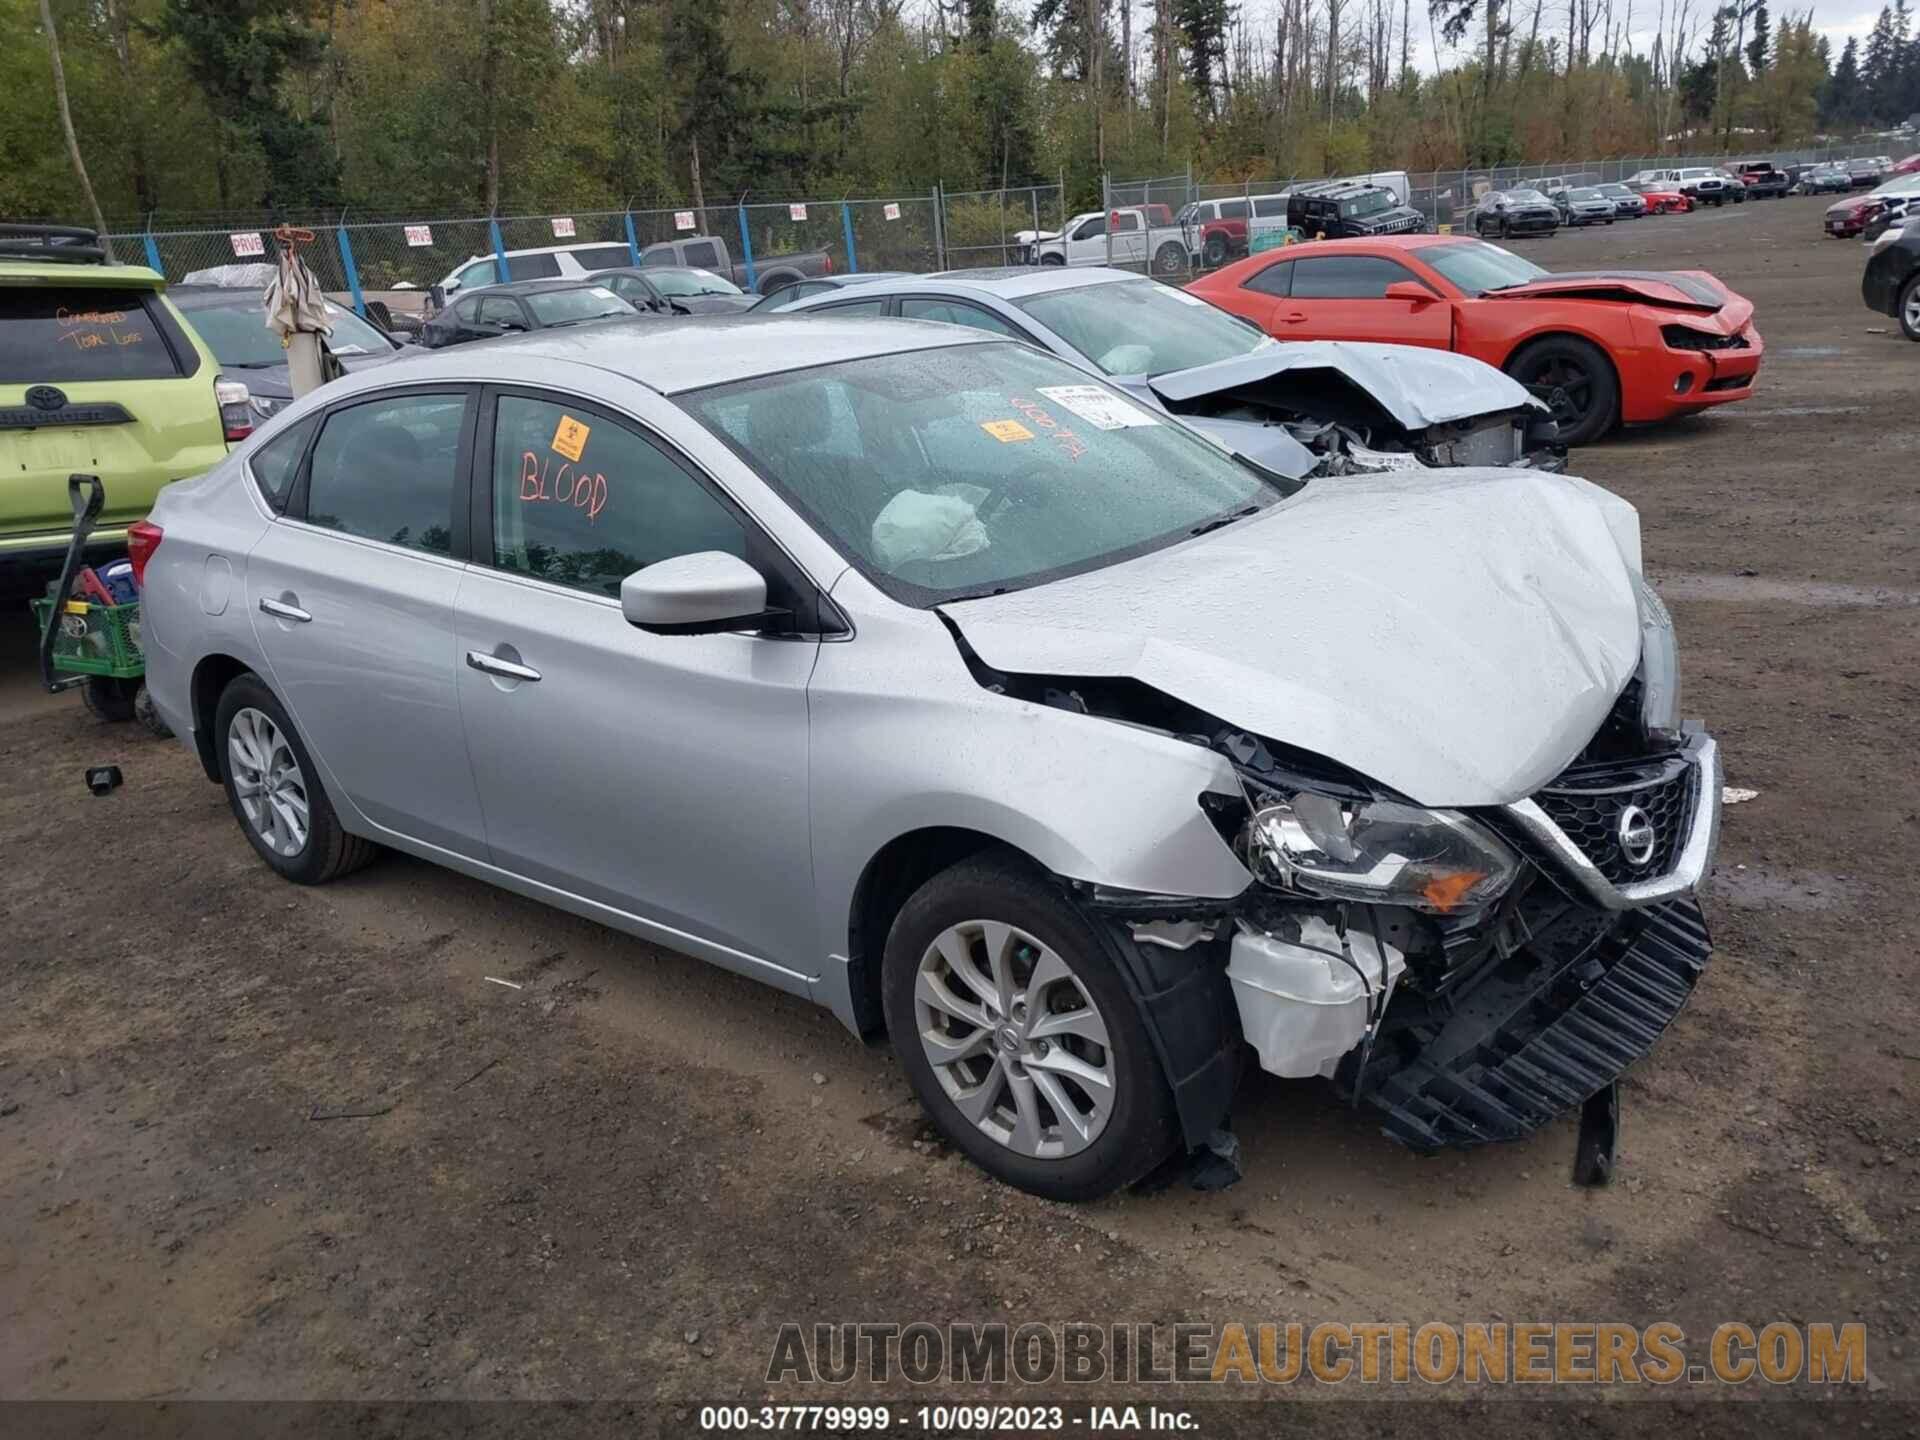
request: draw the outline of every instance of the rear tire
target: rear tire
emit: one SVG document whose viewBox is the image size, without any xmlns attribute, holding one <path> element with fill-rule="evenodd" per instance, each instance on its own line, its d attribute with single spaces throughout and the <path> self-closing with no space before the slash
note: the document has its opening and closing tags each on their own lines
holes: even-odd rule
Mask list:
<svg viewBox="0 0 1920 1440">
<path fill-rule="evenodd" d="M 1153 269 L 1156 275 L 1174 275 L 1184 273 L 1188 266 L 1188 254 L 1183 244 L 1169 241 L 1162 244 L 1155 253 Z"/>
<path fill-rule="evenodd" d="M 882 965 L 882 1002 L 892 1044 L 926 1113 L 950 1143 L 994 1177 L 1029 1193 L 1060 1201 L 1092 1200 L 1143 1177 L 1175 1149 L 1179 1134 L 1172 1096 L 1133 994 L 1086 919 L 1034 871 L 1008 855 L 969 858 L 932 878 L 906 902 L 890 929 Z"/>
<path fill-rule="evenodd" d="M 116 723 L 126 722 L 135 718 L 137 693 L 143 688 L 140 681 L 104 676 L 89 676 L 82 688 L 82 699 L 87 710 L 99 720 Z"/>
<path fill-rule="evenodd" d="M 258 854 L 282 877 L 305 886 L 325 883 L 367 865 L 379 852 L 379 846 L 343 830 L 310 755 L 281 704 L 260 679 L 250 673 L 237 676 L 224 690 L 217 705 L 213 737 L 220 775 L 236 820 Z"/>
<path fill-rule="evenodd" d="M 1525 386 L 1554 386 L 1565 394 L 1566 408 L 1556 407 L 1554 440 L 1571 447 L 1594 443 L 1617 424 L 1619 401 L 1619 381 L 1611 363 L 1598 346 L 1570 335 L 1547 336 L 1523 347 L 1508 360 L 1505 372 Z"/>
<path fill-rule="evenodd" d="M 1208 267 L 1217 268 L 1223 266 L 1228 260 L 1228 242 L 1223 234 L 1217 232 L 1206 237 L 1203 249 L 1203 258 Z"/>
</svg>

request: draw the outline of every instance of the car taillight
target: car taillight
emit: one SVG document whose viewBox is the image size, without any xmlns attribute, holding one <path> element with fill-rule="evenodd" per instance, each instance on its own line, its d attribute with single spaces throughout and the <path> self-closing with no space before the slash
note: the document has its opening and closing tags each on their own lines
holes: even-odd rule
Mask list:
<svg viewBox="0 0 1920 1440">
<path fill-rule="evenodd" d="M 833 265 L 831 253 L 827 252 L 825 255 L 825 260 L 824 273 L 830 275 L 833 273 Z"/>
<path fill-rule="evenodd" d="M 146 567 L 163 539 L 163 528 L 149 520 L 140 520 L 129 526 L 127 533 L 128 552 L 136 584 L 144 589 Z"/>
<path fill-rule="evenodd" d="M 254 427 L 249 392 L 244 383 L 222 379 L 215 382 L 215 398 L 220 411 L 225 440 L 230 443 L 246 439 Z"/>
</svg>

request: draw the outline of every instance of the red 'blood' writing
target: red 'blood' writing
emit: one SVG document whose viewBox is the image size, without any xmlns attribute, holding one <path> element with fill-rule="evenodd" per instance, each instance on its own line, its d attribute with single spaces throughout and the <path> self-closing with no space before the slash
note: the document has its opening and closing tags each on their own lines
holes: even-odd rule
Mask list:
<svg viewBox="0 0 1920 1440">
<path fill-rule="evenodd" d="M 575 470 L 573 463 L 540 456 L 530 450 L 523 452 L 520 475 L 519 499 L 524 503 L 551 503 L 571 506 L 586 513 L 590 523 L 594 522 L 606 503 L 608 494 L 607 480 L 603 473 Z"/>
<path fill-rule="evenodd" d="M 1083 440 L 1071 430 L 1063 427 L 1040 405 L 1023 397 L 1011 397 L 1010 403 L 1033 425 L 1047 434 L 1065 453 L 1070 460 L 1076 461 L 1086 453 L 1088 448 Z"/>
</svg>

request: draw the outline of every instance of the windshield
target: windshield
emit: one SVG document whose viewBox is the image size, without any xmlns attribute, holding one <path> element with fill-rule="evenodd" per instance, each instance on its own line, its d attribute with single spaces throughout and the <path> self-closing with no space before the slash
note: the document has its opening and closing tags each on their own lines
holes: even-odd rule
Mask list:
<svg viewBox="0 0 1920 1440">
<path fill-rule="evenodd" d="M 1476 297 L 1490 291 L 1522 284 L 1545 277 L 1549 272 L 1501 247 L 1476 240 L 1468 240 L 1427 246 L 1418 252 L 1421 259 L 1469 297 Z"/>
<path fill-rule="evenodd" d="M 745 293 L 730 281 L 708 271 L 696 269 L 670 271 L 664 270 L 653 272 L 649 278 L 655 289 L 665 296 L 678 297 L 709 295 L 740 295 Z"/>
<path fill-rule="evenodd" d="M 1039 294 L 1014 302 L 1108 375 L 1158 375 L 1243 355 L 1274 342 L 1260 332 L 1196 296 L 1153 280 L 1142 279 Z"/>
<path fill-rule="evenodd" d="M 1172 420 L 1121 396 L 1065 362 L 1022 345 L 994 342 L 867 358 L 756 379 L 682 396 L 679 403 L 763 476 L 877 586 L 906 603 L 921 605 L 1015 589 L 1127 559 L 1276 502 L 1285 492 Z"/>
<path fill-rule="evenodd" d="M 608 316 L 637 314 L 637 309 L 604 287 L 592 286 L 578 289 L 535 291 L 524 294 L 522 298 L 542 325 L 554 326 Z"/>
<path fill-rule="evenodd" d="M 269 368 L 287 364 L 286 351 L 278 336 L 266 328 L 263 309 L 256 299 L 248 303 L 225 303 L 203 306 L 181 305 L 186 317 L 223 367 L 242 369 Z M 394 348 L 381 332 L 352 311 L 329 303 L 325 308 L 332 332 L 327 341 L 328 347 L 337 357 L 388 353 Z"/>
<path fill-rule="evenodd" d="M 1340 213 L 1345 218 L 1360 218 L 1380 213 L 1392 208 L 1394 203 L 1393 197 L 1386 191 L 1376 191 L 1340 203 Z"/>
<path fill-rule="evenodd" d="M 1612 183 L 1596 187 L 1596 192 L 1602 195 L 1613 196 L 1628 195 L 1632 193 L 1626 185 L 1618 183 Z"/>
<path fill-rule="evenodd" d="M 1541 192 L 1535 189 L 1526 188 L 1507 191 L 1507 197 L 1510 201 L 1523 204 L 1545 204 L 1549 203 Z"/>
<path fill-rule="evenodd" d="M 1574 201 L 1589 202 L 1605 199 L 1597 189 L 1591 188 L 1579 188 L 1570 191 L 1570 199 Z"/>
</svg>

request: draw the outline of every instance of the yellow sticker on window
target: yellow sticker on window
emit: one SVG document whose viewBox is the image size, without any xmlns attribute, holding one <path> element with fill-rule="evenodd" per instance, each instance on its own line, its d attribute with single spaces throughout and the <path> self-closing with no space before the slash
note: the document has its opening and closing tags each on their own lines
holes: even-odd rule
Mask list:
<svg viewBox="0 0 1920 1440">
<path fill-rule="evenodd" d="M 573 462 L 581 461 L 590 434 L 590 427 L 568 415 L 563 414 L 551 443 L 551 449 Z"/>
<path fill-rule="evenodd" d="M 1029 441 L 1035 438 L 1035 433 L 1015 419 L 981 422 L 980 428 L 1002 443 L 1011 443 Z"/>
</svg>

